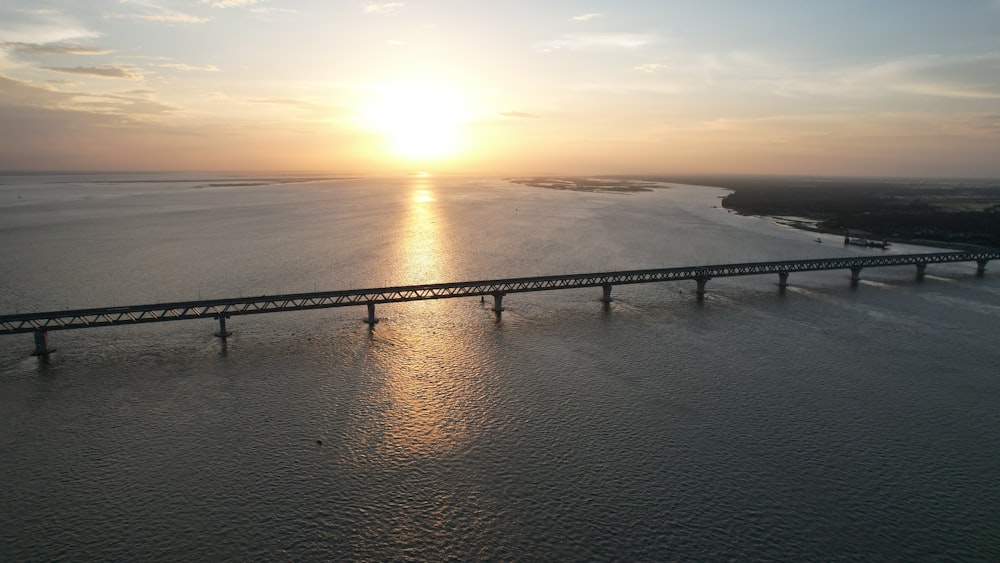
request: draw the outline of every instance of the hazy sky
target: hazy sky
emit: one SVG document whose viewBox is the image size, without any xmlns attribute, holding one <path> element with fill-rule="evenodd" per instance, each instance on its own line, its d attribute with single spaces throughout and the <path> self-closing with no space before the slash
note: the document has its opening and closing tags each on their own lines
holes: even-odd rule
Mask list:
<svg viewBox="0 0 1000 563">
<path fill-rule="evenodd" d="M 398 172 L 418 169 L 495 174 L 560 173 L 765 173 L 1000 177 L 1000 0 L 503 0 L 407 0 L 389 3 L 354 0 L 5 0 L 0 7 L 0 169 L 298 170 L 341 172 Z"/>
</svg>

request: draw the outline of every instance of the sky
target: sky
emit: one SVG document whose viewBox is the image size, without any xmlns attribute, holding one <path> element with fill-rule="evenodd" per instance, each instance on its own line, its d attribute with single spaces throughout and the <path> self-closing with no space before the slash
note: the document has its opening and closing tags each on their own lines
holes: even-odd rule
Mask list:
<svg viewBox="0 0 1000 563">
<path fill-rule="evenodd" d="M 315 171 L 346 173 L 400 173 L 419 170 L 460 174 L 784 174 L 927 177 L 1000 177 L 1000 0 L 394 0 L 5 0 L 0 7 L 0 170 Z"/>
</svg>

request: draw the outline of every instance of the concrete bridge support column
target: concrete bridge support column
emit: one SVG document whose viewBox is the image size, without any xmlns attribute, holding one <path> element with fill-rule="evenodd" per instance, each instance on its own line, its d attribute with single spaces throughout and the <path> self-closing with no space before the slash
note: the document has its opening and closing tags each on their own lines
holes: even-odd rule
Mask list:
<svg viewBox="0 0 1000 563">
<path fill-rule="evenodd" d="M 927 264 L 923 262 L 919 262 L 915 264 L 916 268 L 916 278 L 919 282 L 924 279 Z"/>
<path fill-rule="evenodd" d="M 492 294 L 494 300 L 494 304 L 493 311 L 498 315 L 502 314 L 503 309 L 502 304 L 503 296 L 506 294 L 503 292 L 496 292 Z"/>
<path fill-rule="evenodd" d="M 707 277 L 699 277 L 695 279 L 697 286 L 696 294 L 699 301 L 703 300 L 706 292 L 705 288 L 706 284 L 711 278 Z"/>
<path fill-rule="evenodd" d="M 227 331 L 226 324 L 226 320 L 228 317 L 228 315 L 219 315 L 217 318 L 219 322 L 219 331 L 214 335 L 224 339 L 231 335 L 231 332 Z"/>
<path fill-rule="evenodd" d="M 498 315 L 501 314 L 504 309 L 502 305 L 502 301 L 505 294 L 504 292 L 496 292 L 492 294 L 494 301 L 494 306 L 492 310 Z"/>
<path fill-rule="evenodd" d="M 860 274 L 863 268 L 859 266 L 854 266 L 850 268 L 851 272 L 851 287 L 857 287 L 860 280 Z"/>
<path fill-rule="evenodd" d="M 990 260 L 983 259 L 981 260 L 977 260 L 977 270 L 976 275 L 979 277 L 984 277 L 986 270 L 986 266 Z"/>
<path fill-rule="evenodd" d="M 604 284 L 606 285 L 602 285 L 603 294 L 602 301 L 603 303 L 608 304 L 612 302 L 611 293 L 612 289 L 612 285 L 608 284 Z"/>
<path fill-rule="evenodd" d="M 367 318 L 363 321 L 371 326 L 372 326 L 378 322 L 378 320 L 375 315 L 375 303 L 371 302 L 367 302 Z"/>
<path fill-rule="evenodd" d="M 56 350 L 53 348 L 49 348 L 48 344 L 47 331 L 43 330 L 35 331 L 34 333 L 35 350 L 31 355 L 44 357 Z"/>
<path fill-rule="evenodd" d="M 784 291 L 788 285 L 787 281 L 789 276 L 789 272 L 778 272 L 779 280 L 779 287 L 780 291 Z"/>
</svg>

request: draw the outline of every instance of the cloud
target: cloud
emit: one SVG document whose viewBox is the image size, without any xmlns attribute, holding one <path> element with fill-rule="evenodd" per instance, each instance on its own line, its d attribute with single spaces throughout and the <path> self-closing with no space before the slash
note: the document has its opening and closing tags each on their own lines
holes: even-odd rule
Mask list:
<svg viewBox="0 0 1000 563">
<path fill-rule="evenodd" d="M 202 91 L 198 93 L 203 97 L 210 100 L 217 101 L 227 101 L 230 99 L 228 95 L 222 92 L 216 91 Z"/>
<path fill-rule="evenodd" d="M 159 64 L 160 67 L 170 68 L 184 72 L 192 71 L 218 72 L 220 69 L 213 65 L 198 66 L 194 66 L 181 63 L 170 63 L 168 64 Z"/>
<path fill-rule="evenodd" d="M 281 8 L 258 6 L 254 6 L 256 7 L 251 7 L 249 11 L 256 14 L 285 13 L 299 13 L 293 9 Z"/>
<path fill-rule="evenodd" d="M 7 42 L 0 44 L 0 48 L 8 49 L 18 54 L 39 55 L 100 55 L 112 53 L 113 51 L 108 49 L 85 47 L 76 45 L 56 43 L 57 44 L 43 44 L 16 42 Z"/>
<path fill-rule="evenodd" d="M 138 8 L 138 11 L 131 13 L 121 13 L 105 14 L 104 19 L 130 19 L 159 22 L 168 23 L 187 23 L 196 24 L 205 23 L 213 19 L 209 17 L 200 17 L 161 6 L 146 0 L 120 0 L 121 4 Z"/>
<path fill-rule="evenodd" d="M 0 29 L 0 43 L 9 44 L 14 43 L 35 44 L 39 45 L 62 42 L 69 40 L 94 38 L 100 35 L 74 23 L 51 21 L 53 22 L 38 22 L 9 24 L 6 28 Z"/>
<path fill-rule="evenodd" d="M 659 70 L 666 68 L 667 65 L 660 63 L 644 63 L 644 64 L 635 65 L 634 69 L 642 72 L 649 73 L 653 73 Z"/>
<path fill-rule="evenodd" d="M 585 14 L 574 16 L 571 18 L 576 21 L 586 21 L 605 16 L 601 13 L 585 13 Z"/>
<path fill-rule="evenodd" d="M 649 45 L 655 42 L 651 36 L 626 33 L 591 33 L 589 34 L 571 34 L 558 39 L 549 40 L 538 44 L 537 48 L 544 52 L 559 50 L 580 51 L 602 51 L 635 50 Z"/>
<path fill-rule="evenodd" d="M 251 6 L 258 3 L 261 0 L 201 0 L 201 4 L 209 4 L 214 8 L 229 8 L 236 7 Z"/>
<path fill-rule="evenodd" d="M 802 96 L 825 96 L 834 95 L 858 97 L 867 97 L 889 94 L 920 96 L 957 99 L 1000 99 L 1000 52 L 979 55 L 961 56 L 930 55 L 897 59 L 859 68 L 838 69 L 824 73 L 797 73 L 790 71 L 785 73 L 788 78 L 774 84 L 776 94 L 793 97 Z"/>
<path fill-rule="evenodd" d="M 316 109 L 321 107 L 314 103 L 302 100 L 289 98 L 264 98 L 262 99 L 253 99 L 247 100 L 253 103 L 268 104 L 281 105 L 299 108 L 302 109 Z"/>
<path fill-rule="evenodd" d="M 63 13 L 59 10 L 53 9 L 29 9 L 21 8 L 16 10 L 17 12 L 30 14 L 41 15 L 57 15 Z"/>
<path fill-rule="evenodd" d="M 533 119 L 541 118 L 541 116 L 524 112 L 516 111 L 509 111 L 507 112 L 500 112 L 499 115 L 506 117 L 516 118 L 520 118 Z"/>
<path fill-rule="evenodd" d="M 1000 99 L 1000 52 L 991 54 L 962 57 L 929 56 L 912 58 L 889 62 L 875 67 L 858 75 L 855 79 L 900 91 L 938 97 L 963 98 Z"/>
<path fill-rule="evenodd" d="M 283 116 L 279 119 L 285 123 L 298 122 L 313 125 L 324 122 L 332 122 L 346 117 L 350 114 L 346 108 L 338 107 L 299 98 L 267 97 L 269 98 L 255 98 L 245 100 L 246 102 L 272 106 L 275 113 Z"/>
<path fill-rule="evenodd" d="M 99 66 L 54 67 L 40 67 L 46 70 L 65 73 L 95 76 L 103 78 L 119 78 L 131 80 L 138 80 L 143 78 L 143 74 L 141 70 L 135 67 L 124 65 L 101 65 Z"/>
<path fill-rule="evenodd" d="M 934 114 L 919 112 L 894 112 L 874 111 L 858 113 L 852 112 L 811 113 L 790 115 L 772 115 L 750 118 L 717 118 L 689 123 L 685 126 L 672 125 L 675 131 L 686 133 L 709 133 L 737 138 L 754 138 L 772 143 L 793 145 L 805 138 L 863 138 L 890 137 L 901 138 L 932 135 L 951 136 L 996 140 L 1000 135 L 997 115 L 988 113 Z"/>
<path fill-rule="evenodd" d="M 128 122 L 142 121 L 152 117 L 170 114 L 180 109 L 154 100 L 155 93 L 147 88 L 115 93 L 64 92 L 48 86 L 44 86 L 0 75 L 0 107 L 17 108 L 17 111 L 8 112 L 0 111 L 0 114 L 20 115 L 42 110 L 57 111 L 62 115 L 97 114 L 104 116 L 115 116 Z M 81 118 L 67 117 L 74 121 Z M 59 84 L 67 84 L 64 80 Z"/>
<path fill-rule="evenodd" d="M 127 117 L 133 121 L 140 116 L 146 119 L 156 116 L 170 115 L 176 112 L 179 108 L 153 100 L 149 95 L 104 95 L 99 97 L 78 99 L 73 105 L 73 109 L 80 111 L 86 111 L 108 115 L 115 115 Z"/>
<path fill-rule="evenodd" d="M 178 12 L 172 12 L 163 14 L 136 14 L 108 16 L 106 17 L 117 19 L 133 19 L 169 23 L 206 23 L 213 18 L 204 18 Z"/>
<path fill-rule="evenodd" d="M 405 6 L 405 3 L 401 2 L 390 2 L 381 4 L 373 3 L 369 3 L 364 6 L 364 13 L 388 15 L 394 14 L 401 8 Z"/>
</svg>

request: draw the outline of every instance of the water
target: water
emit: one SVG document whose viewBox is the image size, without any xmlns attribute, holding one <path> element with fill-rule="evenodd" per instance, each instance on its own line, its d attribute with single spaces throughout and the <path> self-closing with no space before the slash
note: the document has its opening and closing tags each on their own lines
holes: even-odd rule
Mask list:
<svg viewBox="0 0 1000 563">
<path fill-rule="evenodd" d="M 57 351 L 47 362 L 30 357 L 31 336 L 0 336 L 0 555 L 3 559 L 362 560 L 993 559 L 1000 557 L 1000 428 L 997 333 L 1000 328 L 1000 277 L 975 278 L 975 264 L 932 265 L 920 284 L 910 268 L 867 269 L 855 290 L 846 271 L 793 274 L 783 296 L 770 276 L 711 280 L 704 303 L 694 300 L 694 282 L 616 286 L 608 311 L 599 303 L 600 289 L 507 295 L 500 321 L 476 298 L 378 306 L 379 325 L 369 332 L 363 307 L 232 318 L 233 337 L 222 345 L 211 320 L 51 333 Z M 482 179 L 370 178 L 236 186 L 209 175 L 0 177 L 0 312 L 10 312 L 514 276 L 884 252 L 852 247 L 715 207 L 722 190 L 682 185 L 628 196 L 543 190 Z M 899 244 L 892 252 L 931 251 Z"/>
</svg>

